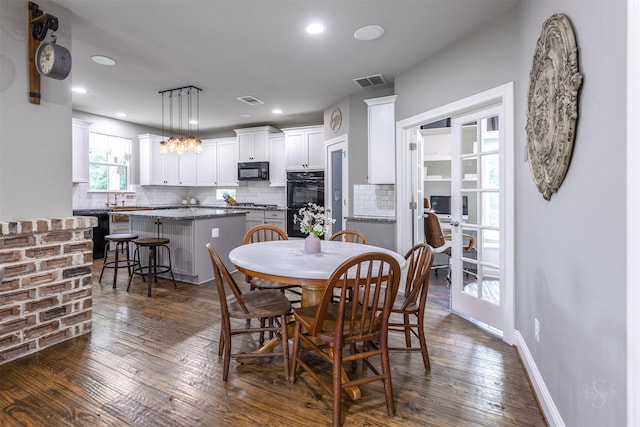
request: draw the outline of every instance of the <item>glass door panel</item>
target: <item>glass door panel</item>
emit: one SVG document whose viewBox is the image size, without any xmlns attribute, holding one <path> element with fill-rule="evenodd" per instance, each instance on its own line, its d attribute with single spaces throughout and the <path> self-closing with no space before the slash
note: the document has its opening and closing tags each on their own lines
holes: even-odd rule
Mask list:
<svg viewBox="0 0 640 427">
<path fill-rule="evenodd" d="M 500 205 L 501 176 L 500 169 L 502 152 L 499 119 L 500 107 L 491 107 L 465 117 L 452 119 L 452 180 L 451 184 L 452 198 L 452 255 L 451 259 L 452 273 L 452 309 L 502 331 L 501 294 L 501 276 Z M 467 250 L 470 237 L 474 239 L 473 250 Z"/>
</svg>

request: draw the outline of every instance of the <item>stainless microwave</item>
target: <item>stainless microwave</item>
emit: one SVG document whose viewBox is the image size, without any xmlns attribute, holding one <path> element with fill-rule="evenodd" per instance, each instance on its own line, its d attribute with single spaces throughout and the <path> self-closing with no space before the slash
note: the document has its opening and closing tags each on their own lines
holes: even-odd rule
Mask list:
<svg viewBox="0 0 640 427">
<path fill-rule="evenodd" d="M 238 181 L 257 180 L 269 180 L 269 162 L 242 162 L 238 164 Z"/>
</svg>

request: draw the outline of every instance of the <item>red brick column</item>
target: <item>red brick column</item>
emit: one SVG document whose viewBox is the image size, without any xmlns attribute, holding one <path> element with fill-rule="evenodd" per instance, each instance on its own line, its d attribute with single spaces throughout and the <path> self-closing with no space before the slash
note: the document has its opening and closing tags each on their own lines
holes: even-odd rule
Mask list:
<svg viewBox="0 0 640 427">
<path fill-rule="evenodd" d="M 93 227 L 97 226 L 97 217 L 69 217 L 57 219 L 44 219 L 7 222 L 0 222 L 0 268 L 4 268 L 4 279 L 0 284 L 0 364 L 40 350 L 49 346 L 91 331 L 92 301 L 92 239 Z"/>
</svg>

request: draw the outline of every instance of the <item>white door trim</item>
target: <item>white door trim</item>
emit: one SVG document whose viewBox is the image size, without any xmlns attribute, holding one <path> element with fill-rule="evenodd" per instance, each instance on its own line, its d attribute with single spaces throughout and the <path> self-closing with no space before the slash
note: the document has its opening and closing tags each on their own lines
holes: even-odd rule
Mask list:
<svg viewBox="0 0 640 427">
<path fill-rule="evenodd" d="M 627 235 L 626 261 L 627 269 L 626 287 L 627 291 L 627 426 L 638 426 L 640 422 L 640 391 L 640 310 L 636 310 L 640 303 L 640 290 L 637 285 L 640 281 L 640 265 L 637 261 L 640 256 L 640 223 L 637 219 L 637 213 L 640 208 L 640 147 L 637 143 L 640 139 L 640 130 L 637 125 L 636 121 L 640 111 L 640 55 L 638 51 L 640 47 L 640 1 L 627 1 L 627 89 L 627 134 L 626 138 L 627 154 L 627 219 L 626 223 Z"/>
<path fill-rule="evenodd" d="M 346 228 L 346 222 L 345 217 L 348 216 L 350 205 L 348 178 L 348 134 L 344 134 L 337 137 L 325 141 L 325 159 L 326 163 L 325 168 L 325 207 L 329 208 L 331 205 L 330 183 L 331 179 L 331 158 L 330 153 L 337 149 L 341 149 L 343 152 L 342 167 L 342 197 L 343 201 L 342 212 L 343 217 L 340 225 L 342 230 Z M 326 237 L 327 238 L 334 232 L 333 227 L 330 227 L 330 231 Z"/>
<path fill-rule="evenodd" d="M 499 102 L 503 104 L 505 116 L 504 131 L 505 140 L 504 153 L 506 161 L 505 170 L 500 173 L 505 173 L 505 185 L 502 192 L 505 203 L 504 207 L 505 259 L 504 269 L 506 282 L 504 300 L 504 323 L 503 340 L 510 345 L 514 345 L 514 300 L 515 260 L 514 247 L 515 209 L 514 190 L 515 186 L 514 165 L 515 140 L 514 125 L 514 83 L 510 82 L 500 86 L 402 120 L 396 123 L 396 138 L 397 204 L 396 208 L 397 216 L 397 244 L 398 252 L 405 253 L 412 245 L 411 236 L 412 212 L 409 207 L 411 199 L 411 171 L 408 145 L 411 140 L 410 134 L 419 125 L 430 122 L 461 114 L 474 109 Z"/>
</svg>

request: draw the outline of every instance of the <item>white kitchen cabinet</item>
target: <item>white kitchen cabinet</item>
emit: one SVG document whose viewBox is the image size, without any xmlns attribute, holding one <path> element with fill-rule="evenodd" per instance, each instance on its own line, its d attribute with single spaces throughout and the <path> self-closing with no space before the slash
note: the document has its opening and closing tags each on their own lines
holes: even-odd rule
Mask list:
<svg viewBox="0 0 640 427">
<path fill-rule="evenodd" d="M 363 100 L 368 106 L 368 182 L 371 184 L 395 184 L 395 103 L 396 95 Z"/>
<path fill-rule="evenodd" d="M 202 143 L 203 147 L 203 152 L 196 156 L 196 186 L 237 186 L 238 184 L 236 177 L 237 173 L 237 142 L 235 137 L 204 140 Z"/>
<path fill-rule="evenodd" d="M 72 182 L 76 183 L 85 182 L 89 182 L 89 127 L 92 123 L 75 119 L 72 119 Z"/>
<path fill-rule="evenodd" d="M 286 212 L 278 210 L 264 210 L 264 223 L 273 225 L 283 230 L 286 234 Z"/>
<path fill-rule="evenodd" d="M 269 156 L 270 160 L 269 165 L 269 178 L 271 187 L 284 187 L 286 183 L 286 167 L 285 144 L 285 138 L 283 133 L 270 135 L 269 146 L 270 153 Z"/>
<path fill-rule="evenodd" d="M 238 149 L 238 162 L 269 161 L 269 134 L 277 132 L 277 129 L 269 126 L 260 126 L 262 127 L 257 127 L 241 129 L 234 129 L 237 135 Z"/>
<path fill-rule="evenodd" d="M 195 153 L 185 153 L 182 157 L 174 153 L 169 153 L 165 155 L 160 154 L 160 143 L 163 139 L 161 136 L 149 134 L 138 135 L 140 150 L 140 185 L 157 185 L 186 186 L 195 185 L 196 176 L 195 174 L 196 162 Z"/>
<path fill-rule="evenodd" d="M 258 209 L 254 210 L 249 210 L 246 219 L 247 217 L 246 231 L 248 231 L 254 226 L 262 224 L 270 224 L 275 226 L 286 232 L 286 212 L 279 210 L 269 210 Z"/>
<path fill-rule="evenodd" d="M 218 177 L 217 186 L 238 186 L 239 184 L 237 177 L 238 149 L 238 141 L 234 138 L 226 138 L 217 143 L 217 169 Z"/>
<path fill-rule="evenodd" d="M 249 210 L 246 216 L 246 233 L 253 227 L 264 223 L 264 210 Z"/>
<path fill-rule="evenodd" d="M 217 185 L 217 145 L 215 140 L 203 140 L 202 142 L 203 152 L 196 157 L 196 182 L 198 186 L 213 186 Z"/>
<path fill-rule="evenodd" d="M 285 137 L 286 170 L 321 170 L 325 168 L 324 141 L 324 130 L 323 126 L 313 126 L 311 127 L 304 127 L 283 129 Z"/>
</svg>

